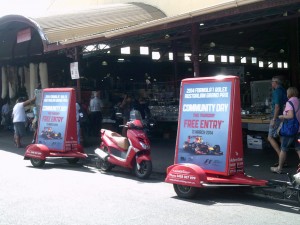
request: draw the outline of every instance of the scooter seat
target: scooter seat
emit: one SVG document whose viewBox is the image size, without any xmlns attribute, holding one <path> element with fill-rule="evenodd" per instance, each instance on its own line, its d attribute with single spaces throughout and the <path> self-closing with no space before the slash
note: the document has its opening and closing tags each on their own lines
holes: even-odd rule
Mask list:
<svg viewBox="0 0 300 225">
<path fill-rule="evenodd" d="M 129 146 L 129 142 L 127 138 L 122 136 L 123 135 L 118 134 L 118 133 L 107 130 L 105 131 L 107 132 L 105 132 L 108 137 L 115 142 L 118 146 L 119 147 L 123 149 L 127 150 Z"/>
</svg>

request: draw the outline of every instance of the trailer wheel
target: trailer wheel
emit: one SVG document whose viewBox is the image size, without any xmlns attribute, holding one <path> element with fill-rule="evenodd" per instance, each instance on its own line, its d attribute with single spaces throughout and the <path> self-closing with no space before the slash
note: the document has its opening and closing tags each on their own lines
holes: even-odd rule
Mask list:
<svg viewBox="0 0 300 225">
<path fill-rule="evenodd" d="M 175 184 L 173 184 L 174 189 L 178 197 L 183 198 L 190 199 L 196 196 L 196 195 L 198 191 L 198 189 L 194 187 L 187 186 Z"/>
<path fill-rule="evenodd" d="M 31 164 L 35 167 L 43 167 L 45 163 L 46 160 L 42 160 L 33 158 L 30 158 Z"/>
</svg>

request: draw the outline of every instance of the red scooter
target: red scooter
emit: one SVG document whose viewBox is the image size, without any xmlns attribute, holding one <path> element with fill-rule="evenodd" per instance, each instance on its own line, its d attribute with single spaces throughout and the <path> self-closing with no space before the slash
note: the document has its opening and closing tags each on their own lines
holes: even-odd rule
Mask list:
<svg viewBox="0 0 300 225">
<path fill-rule="evenodd" d="M 119 166 L 133 170 L 136 176 L 141 179 L 145 179 L 149 177 L 152 171 L 152 163 L 150 155 L 150 142 L 144 130 L 144 127 L 142 123 L 142 119 L 139 111 L 132 110 L 130 114 L 130 121 L 125 125 L 120 125 L 126 128 L 126 138 L 118 133 L 105 129 L 101 129 L 101 142 L 100 147 L 95 150 L 96 157 L 96 167 L 103 171 L 109 171 L 115 166 Z"/>
</svg>

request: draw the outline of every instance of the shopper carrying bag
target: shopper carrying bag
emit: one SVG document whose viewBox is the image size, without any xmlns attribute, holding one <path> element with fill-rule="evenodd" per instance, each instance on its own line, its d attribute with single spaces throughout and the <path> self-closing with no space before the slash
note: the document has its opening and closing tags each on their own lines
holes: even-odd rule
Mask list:
<svg viewBox="0 0 300 225">
<path fill-rule="evenodd" d="M 298 95 L 299 93 L 297 88 L 295 87 L 290 87 L 287 90 L 287 94 L 288 100 L 286 103 L 284 111 L 283 109 L 283 114 L 278 116 L 279 119 L 283 122 L 281 128 L 279 132 L 281 141 L 280 151 L 278 163 L 272 167 L 270 168 L 271 172 L 278 173 L 282 173 L 283 167 L 286 162 L 287 151 L 288 152 L 290 148 L 295 142 L 296 137 L 299 132 L 299 128 L 300 114 L 300 109 L 299 111 L 300 106 Z M 300 159 L 300 149 L 296 145 L 295 149 Z M 296 111 L 294 110 L 297 109 Z"/>
<path fill-rule="evenodd" d="M 299 127 L 299 123 L 297 119 L 296 114 L 298 112 L 299 108 L 299 106 L 297 112 L 295 112 L 295 109 L 293 103 L 291 101 L 287 101 L 287 104 L 290 104 L 292 106 L 293 110 L 293 118 L 289 119 L 284 119 L 284 122 L 283 120 L 282 125 L 279 131 L 279 135 L 282 136 L 290 137 L 294 136 L 298 133 Z"/>
</svg>

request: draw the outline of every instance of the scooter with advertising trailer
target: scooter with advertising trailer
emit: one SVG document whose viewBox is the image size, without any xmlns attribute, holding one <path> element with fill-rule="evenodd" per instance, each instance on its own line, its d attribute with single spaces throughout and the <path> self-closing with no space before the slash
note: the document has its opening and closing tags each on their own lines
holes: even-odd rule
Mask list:
<svg viewBox="0 0 300 225">
<path fill-rule="evenodd" d="M 130 113 L 130 121 L 127 122 L 126 125 L 120 125 L 126 127 L 126 137 L 125 137 L 118 133 L 110 130 L 105 129 L 101 129 L 101 142 L 100 147 L 95 150 L 96 157 L 96 165 L 100 170 L 105 171 L 110 171 L 114 166 L 118 166 L 126 168 L 133 170 L 135 175 L 140 179 L 145 179 L 149 177 L 152 172 L 152 163 L 150 153 L 150 142 L 146 134 L 142 123 L 142 119 L 139 111 L 133 110 Z"/>
<path fill-rule="evenodd" d="M 289 175 L 289 182 L 270 180 L 263 180 L 248 176 L 244 170 L 244 157 L 242 139 L 241 108 L 240 101 L 240 85 L 239 78 L 235 76 L 217 76 L 213 77 L 190 78 L 182 80 L 181 85 L 178 125 L 174 163 L 175 164 L 168 167 L 165 182 L 172 183 L 176 194 L 181 198 L 193 198 L 201 188 L 216 187 L 257 187 L 265 189 L 269 188 L 274 189 L 278 187 L 287 198 L 296 197 L 300 203 L 300 173 L 293 175 Z M 213 147 L 207 143 L 213 143 Z"/>
<path fill-rule="evenodd" d="M 83 150 L 83 148 L 79 143 L 77 132 L 76 105 L 76 96 L 75 89 L 71 88 L 45 88 L 36 99 L 36 104 L 39 109 L 38 128 L 35 143 L 27 146 L 24 157 L 25 160 L 30 160 L 32 165 L 35 167 L 43 167 L 47 159 L 54 158 L 59 158 L 66 159 L 68 163 L 73 164 L 77 163 L 79 160 L 87 157 Z"/>
</svg>

